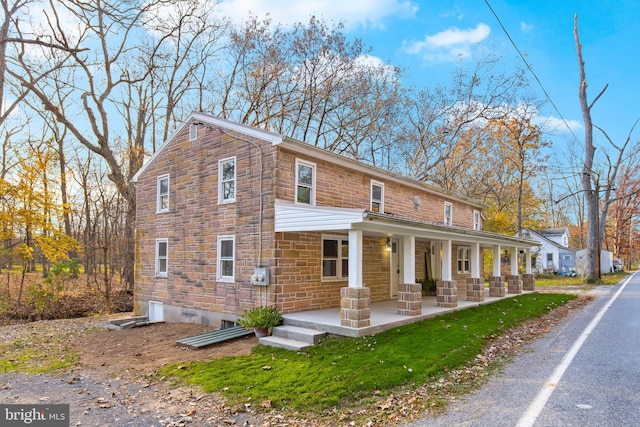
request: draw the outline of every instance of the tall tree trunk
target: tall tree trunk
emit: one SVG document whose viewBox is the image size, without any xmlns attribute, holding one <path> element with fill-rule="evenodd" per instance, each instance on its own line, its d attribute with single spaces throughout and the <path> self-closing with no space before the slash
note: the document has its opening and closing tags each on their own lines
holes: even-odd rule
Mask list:
<svg viewBox="0 0 640 427">
<path fill-rule="evenodd" d="M 590 112 L 592 104 L 590 106 L 587 101 L 587 84 L 581 45 L 578 32 L 578 19 L 576 14 L 574 17 L 574 37 L 576 46 L 580 75 L 579 98 L 584 122 L 585 132 L 585 155 L 581 179 L 582 186 L 582 190 L 585 196 L 587 211 L 587 250 L 586 277 L 592 280 L 600 278 L 599 258 L 600 248 L 598 211 L 599 209 L 598 203 L 599 197 L 597 183 L 597 177 L 593 170 L 593 166 L 595 149 L 593 145 L 593 125 Z M 596 189 L 593 188 L 593 183 L 596 183 Z"/>
</svg>

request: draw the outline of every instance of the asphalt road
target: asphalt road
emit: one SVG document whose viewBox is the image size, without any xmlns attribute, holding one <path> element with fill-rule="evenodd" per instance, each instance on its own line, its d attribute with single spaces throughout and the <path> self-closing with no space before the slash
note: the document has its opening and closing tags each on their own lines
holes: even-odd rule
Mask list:
<svg viewBox="0 0 640 427">
<path fill-rule="evenodd" d="M 486 384 L 461 402 L 454 404 L 448 414 L 435 418 L 426 418 L 410 426 L 486 426 L 551 427 L 560 426 L 603 427 L 640 426 L 640 273 L 637 272 L 613 287 L 598 287 L 594 292 L 596 299 L 582 311 L 572 314 L 510 363 Z"/>
</svg>

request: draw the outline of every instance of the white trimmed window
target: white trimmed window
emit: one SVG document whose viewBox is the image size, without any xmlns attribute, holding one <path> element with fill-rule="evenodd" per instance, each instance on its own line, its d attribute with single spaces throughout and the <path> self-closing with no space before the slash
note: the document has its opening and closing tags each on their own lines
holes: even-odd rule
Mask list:
<svg viewBox="0 0 640 427">
<path fill-rule="evenodd" d="M 217 281 L 232 282 L 234 281 L 235 262 L 235 236 L 218 236 L 217 253 Z"/>
<path fill-rule="evenodd" d="M 370 210 L 373 212 L 384 213 L 384 184 L 380 182 L 375 181 L 371 181 L 371 203 Z"/>
<path fill-rule="evenodd" d="M 468 247 L 458 247 L 457 254 L 457 273 L 470 273 L 470 267 L 471 249 Z"/>
<path fill-rule="evenodd" d="M 219 203 L 230 203 L 235 202 L 236 198 L 236 159 L 234 157 L 225 159 L 219 161 Z"/>
<path fill-rule="evenodd" d="M 476 210 L 474 210 L 473 213 L 473 229 L 476 230 L 480 230 L 481 228 L 481 224 L 480 220 L 481 220 L 480 212 Z"/>
<path fill-rule="evenodd" d="M 444 224 L 448 226 L 452 226 L 452 204 L 449 202 L 445 202 L 444 205 Z"/>
<path fill-rule="evenodd" d="M 168 239 L 165 238 L 161 239 L 156 239 L 155 264 L 155 277 L 167 277 L 168 271 Z"/>
<path fill-rule="evenodd" d="M 158 177 L 157 182 L 157 213 L 168 212 L 169 210 L 169 175 L 163 175 Z"/>
<path fill-rule="evenodd" d="M 296 194 L 295 199 L 296 203 L 315 205 L 315 175 L 316 165 L 313 163 L 300 160 L 296 160 Z"/>
<path fill-rule="evenodd" d="M 189 126 L 189 141 L 194 141 L 197 139 L 198 131 L 198 125 L 194 123 L 191 123 Z"/>
<path fill-rule="evenodd" d="M 322 245 L 322 280 L 336 280 L 348 278 L 348 264 L 349 248 L 348 239 L 340 236 L 323 236 Z"/>
</svg>

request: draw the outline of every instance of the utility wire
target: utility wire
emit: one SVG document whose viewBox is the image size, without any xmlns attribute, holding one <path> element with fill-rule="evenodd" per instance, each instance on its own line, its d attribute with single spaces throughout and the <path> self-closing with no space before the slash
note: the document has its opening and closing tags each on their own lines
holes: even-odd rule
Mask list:
<svg viewBox="0 0 640 427">
<path fill-rule="evenodd" d="M 542 83 L 514 41 L 496 13 L 490 4 L 488 0 L 484 0 L 487 6 L 494 16 L 507 37 L 517 52 L 524 63 L 535 79 L 545 95 L 548 100 L 553 107 L 556 112 L 575 140 L 575 141 L 579 143 L 579 140 L 576 136 L 571 128 L 566 121 L 563 115 L 553 101 Z"/>
</svg>

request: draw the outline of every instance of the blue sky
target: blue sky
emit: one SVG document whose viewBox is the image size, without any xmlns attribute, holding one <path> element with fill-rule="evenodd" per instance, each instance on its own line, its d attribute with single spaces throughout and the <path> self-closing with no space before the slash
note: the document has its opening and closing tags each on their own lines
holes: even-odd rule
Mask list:
<svg viewBox="0 0 640 427">
<path fill-rule="evenodd" d="M 638 70 L 640 58 L 640 3 L 636 0 L 600 0 L 586 1 L 564 0 L 487 0 L 515 43 L 527 59 L 553 101 L 580 141 L 584 138 L 578 95 L 579 76 L 573 32 L 574 14 L 578 14 L 580 35 L 586 67 L 589 99 L 593 100 L 607 82 L 610 86 L 591 112 L 594 123 L 604 128 L 617 143 L 623 140 L 640 114 L 640 80 Z M 484 0 L 442 1 L 380 0 L 221 0 L 220 9 L 235 20 L 240 20 L 250 10 L 259 16 L 269 13 L 273 21 L 287 25 L 299 21 L 306 21 L 312 13 L 329 20 L 344 23 L 347 35 L 361 38 L 372 50 L 372 55 L 406 69 L 406 77 L 418 84 L 429 86 L 447 81 L 460 52 L 468 53 L 478 50 L 478 44 L 503 58 L 507 69 L 519 60 L 516 51 Z M 548 103 L 540 115 L 560 119 Z M 571 143 L 570 133 L 556 136 L 560 142 Z M 535 89 L 541 91 L 531 77 Z M 639 130 L 633 133 L 637 139 Z"/>
</svg>

